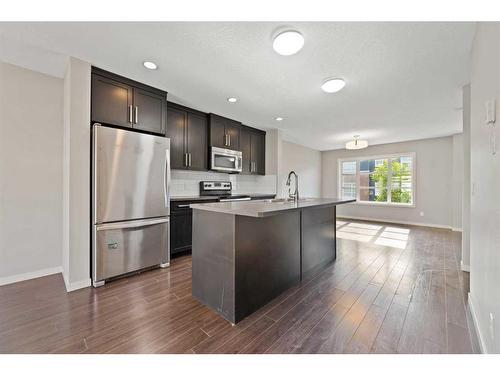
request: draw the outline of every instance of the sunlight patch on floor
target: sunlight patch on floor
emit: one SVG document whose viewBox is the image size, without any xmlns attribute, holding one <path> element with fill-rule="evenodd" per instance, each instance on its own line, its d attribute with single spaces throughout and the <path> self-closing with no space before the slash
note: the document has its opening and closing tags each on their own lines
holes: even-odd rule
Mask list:
<svg viewBox="0 0 500 375">
<path fill-rule="evenodd" d="M 376 245 L 385 246 L 400 249 L 406 249 L 410 231 L 410 229 L 397 227 L 379 225 L 337 221 L 337 237 L 343 239 L 352 240 L 365 243 L 373 242 Z"/>
<path fill-rule="evenodd" d="M 366 243 L 370 241 L 372 237 L 372 236 L 365 235 L 353 233 L 346 232 L 342 231 L 338 231 L 337 234 L 337 238 L 338 238 L 357 241 Z"/>
</svg>

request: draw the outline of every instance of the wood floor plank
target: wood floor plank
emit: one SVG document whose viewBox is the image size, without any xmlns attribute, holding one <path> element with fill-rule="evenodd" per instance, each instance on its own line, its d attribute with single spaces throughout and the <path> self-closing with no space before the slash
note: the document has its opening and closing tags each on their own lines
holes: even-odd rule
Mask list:
<svg viewBox="0 0 500 375">
<path fill-rule="evenodd" d="M 393 302 L 389 308 L 385 316 L 381 326 L 372 345 L 371 352 L 376 353 L 396 353 L 397 351 L 399 341 L 405 320 L 408 307 L 397 303 Z"/>
<path fill-rule="evenodd" d="M 367 313 L 369 306 L 370 306 L 380 290 L 381 286 L 376 284 L 369 284 L 359 298 L 348 311 L 340 323 L 319 349 L 319 353 L 342 353 L 346 348 L 351 339 Z"/>
<path fill-rule="evenodd" d="M 322 293 L 312 300 L 306 302 L 306 312 L 298 315 L 294 325 L 280 337 L 276 340 L 270 348 L 266 350 L 266 353 L 282 354 L 283 353 L 291 353 L 301 348 L 302 343 L 310 332 L 338 300 L 340 299 L 344 292 L 333 287 L 332 289 Z"/>
</svg>

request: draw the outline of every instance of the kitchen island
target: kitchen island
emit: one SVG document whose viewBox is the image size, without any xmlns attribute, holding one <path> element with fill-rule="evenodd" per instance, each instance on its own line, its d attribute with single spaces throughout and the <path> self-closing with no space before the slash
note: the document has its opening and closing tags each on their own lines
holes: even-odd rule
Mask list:
<svg viewBox="0 0 500 375">
<path fill-rule="evenodd" d="M 331 198 L 307 198 L 294 202 L 278 199 L 258 201 L 193 204 L 192 281 L 192 293 L 195 298 L 214 309 L 233 324 L 238 322 L 269 302 L 287 289 L 316 274 L 336 259 L 336 206 L 356 201 Z"/>
</svg>

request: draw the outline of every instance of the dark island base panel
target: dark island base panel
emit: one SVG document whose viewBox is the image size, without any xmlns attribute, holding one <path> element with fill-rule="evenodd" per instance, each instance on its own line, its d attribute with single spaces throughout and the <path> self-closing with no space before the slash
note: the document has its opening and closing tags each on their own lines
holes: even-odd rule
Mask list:
<svg viewBox="0 0 500 375">
<path fill-rule="evenodd" d="M 212 308 L 232 323 L 237 323 L 269 302 L 291 287 L 299 283 L 304 278 L 312 277 L 335 259 L 335 207 L 286 212 L 280 215 L 258 218 L 198 210 L 194 210 L 193 221 L 193 245 L 192 268 L 193 278 L 192 293 L 195 298 Z"/>
</svg>

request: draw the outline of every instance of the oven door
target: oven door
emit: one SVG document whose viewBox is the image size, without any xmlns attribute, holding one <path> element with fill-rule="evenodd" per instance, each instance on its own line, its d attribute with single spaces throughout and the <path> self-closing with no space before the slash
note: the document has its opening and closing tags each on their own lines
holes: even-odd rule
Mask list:
<svg viewBox="0 0 500 375">
<path fill-rule="evenodd" d="M 211 169 L 213 170 L 232 173 L 237 173 L 242 171 L 242 154 L 240 151 L 236 151 L 215 147 L 211 147 Z"/>
</svg>

